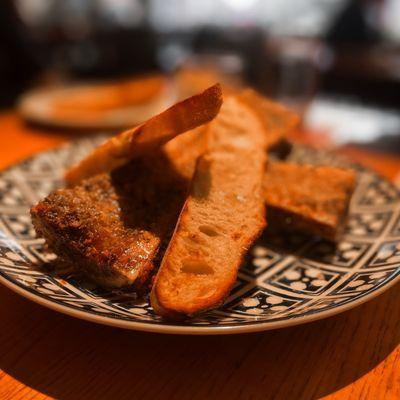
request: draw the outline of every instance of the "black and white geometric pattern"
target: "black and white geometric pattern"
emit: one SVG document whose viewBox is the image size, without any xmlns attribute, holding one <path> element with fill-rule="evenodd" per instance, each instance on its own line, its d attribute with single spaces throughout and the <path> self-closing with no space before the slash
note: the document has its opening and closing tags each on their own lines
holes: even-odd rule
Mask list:
<svg viewBox="0 0 400 400">
<path fill-rule="evenodd" d="M 342 241 L 335 245 L 319 238 L 312 238 L 298 234 L 281 237 L 265 232 L 250 250 L 239 273 L 238 279 L 229 296 L 222 307 L 181 324 L 189 329 L 222 328 L 249 326 L 256 328 L 261 323 L 265 329 L 276 321 L 289 321 L 293 324 L 307 316 L 314 315 L 321 317 L 333 310 L 341 311 L 350 303 L 366 297 L 400 278 L 400 196 L 394 186 L 368 171 L 356 167 L 358 174 L 358 185 L 352 201 L 348 223 Z M 50 302 L 63 312 L 78 310 L 94 319 L 100 316 L 99 321 L 118 325 L 123 320 L 124 326 L 134 328 L 139 322 L 143 329 L 154 330 L 154 325 L 167 327 L 172 325 L 154 314 L 147 300 L 137 299 L 134 294 L 109 292 L 77 279 L 66 270 L 60 274 L 60 266 L 55 256 L 46 252 L 43 239 L 36 239 L 29 217 L 29 207 L 51 191 L 62 184 L 62 174 L 66 167 L 80 158 L 103 138 L 99 137 L 95 139 L 85 139 L 29 159 L 2 173 L 0 177 L 0 280 L 12 287 L 18 287 L 26 293 Z M 313 151 L 304 147 L 294 148 L 292 159 L 305 163 L 342 165 L 347 163 L 336 156 Z M 51 267 L 55 262 L 58 266 L 56 274 Z"/>
</svg>

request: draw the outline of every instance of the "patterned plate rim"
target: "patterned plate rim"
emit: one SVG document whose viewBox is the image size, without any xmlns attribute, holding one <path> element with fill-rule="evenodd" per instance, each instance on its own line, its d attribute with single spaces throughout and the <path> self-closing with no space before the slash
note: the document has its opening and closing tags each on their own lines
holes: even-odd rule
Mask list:
<svg viewBox="0 0 400 400">
<path fill-rule="evenodd" d="M 207 326 L 179 325 L 166 322 L 150 323 L 113 318 L 84 311 L 65 305 L 56 302 L 45 295 L 14 282 L 12 278 L 6 274 L 0 272 L 0 283 L 16 293 L 38 304 L 50 309 L 72 317 L 104 325 L 132 330 L 166 334 L 199 335 L 213 335 L 246 333 L 264 331 L 285 328 L 299 325 L 323 319 L 336 315 L 354 308 L 373 299 L 392 287 L 400 281 L 400 265 L 398 273 L 388 281 L 378 287 L 374 290 L 359 297 L 345 302 L 330 309 L 316 312 L 311 314 L 280 320 L 260 322 L 254 316 L 254 320 L 240 325 Z M 0 171 L 0 176 L 4 176 L 5 173 L 22 163 L 27 162 L 44 153 L 50 153 L 63 147 L 72 145 L 83 139 L 79 139 L 65 144 L 46 151 L 37 153 L 31 156 L 17 162 Z M 400 196 L 398 189 L 389 181 L 375 172 L 365 168 L 351 161 L 348 161 L 354 168 L 366 171 L 374 175 L 381 180 L 385 181 Z M 346 160 L 346 158 L 336 154 L 334 158 L 340 158 Z M 400 201 L 396 208 L 400 209 Z"/>
<path fill-rule="evenodd" d="M 399 275 L 378 289 L 355 300 L 325 311 L 281 321 L 264 322 L 257 324 L 251 324 L 239 326 L 218 326 L 208 327 L 166 324 L 150 324 L 141 322 L 120 320 L 97 315 L 78 310 L 53 302 L 45 297 L 31 292 L 21 287 L 0 275 L 0 282 L 5 286 L 16 293 L 40 305 L 63 314 L 83 320 L 109 326 L 132 330 L 148 332 L 154 333 L 192 335 L 208 335 L 235 334 L 257 332 L 286 328 L 320 320 L 339 314 L 352 309 L 375 298 L 396 284 L 400 279 L 400 273 Z"/>
</svg>

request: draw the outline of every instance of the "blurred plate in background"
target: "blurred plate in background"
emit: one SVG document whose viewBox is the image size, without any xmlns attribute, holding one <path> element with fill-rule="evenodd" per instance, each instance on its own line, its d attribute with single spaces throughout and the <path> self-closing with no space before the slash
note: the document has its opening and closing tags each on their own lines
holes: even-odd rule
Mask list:
<svg viewBox="0 0 400 400">
<path fill-rule="evenodd" d="M 37 89 L 26 93 L 19 101 L 18 110 L 25 120 L 42 125 L 61 128 L 82 129 L 116 129 L 130 127 L 137 125 L 160 112 L 173 102 L 174 96 L 168 78 L 159 75 L 101 83 L 87 83 L 68 85 L 57 87 Z"/>
</svg>

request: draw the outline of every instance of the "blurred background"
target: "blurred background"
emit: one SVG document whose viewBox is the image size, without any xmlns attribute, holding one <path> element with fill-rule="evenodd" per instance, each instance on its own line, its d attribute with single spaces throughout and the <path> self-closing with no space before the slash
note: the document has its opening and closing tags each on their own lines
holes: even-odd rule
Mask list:
<svg viewBox="0 0 400 400">
<path fill-rule="evenodd" d="M 0 4 L 0 107 L 5 110 L 10 109 L 24 92 L 32 87 L 57 85 L 63 82 L 86 81 L 129 77 L 139 74 L 158 72 L 169 75 L 183 68 L 199 68 L 215 70 L 231 80 L 243 82 L 298 111 L 303 117 L 305 129 L 318 133 L 321 140 L 333 145 L 353 143 L 390 153 L 400 154 L 400 0 L 200 0 L 2 0 Z"/>
</svg>

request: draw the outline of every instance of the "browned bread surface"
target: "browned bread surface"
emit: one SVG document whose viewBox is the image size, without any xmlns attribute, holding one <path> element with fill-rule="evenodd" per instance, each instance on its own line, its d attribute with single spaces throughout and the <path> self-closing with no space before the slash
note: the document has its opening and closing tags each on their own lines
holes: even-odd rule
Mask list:
<svg viewBox="0 0 400 400">
<path fill-rule="evenodd" d="M 156 312 L 170 318 L 178 318 L 184 315 L 191 315 L 217 306 L 225 299 L 236 279 L 238 270 L 247 249 L 265 226 L 264 203 L 262 196 L 262 180 L 264 173 L 266 158 L 263 127 L 254 113 L 234 97 L 227 97 L 218 116 L 208 127 L 209 148 L 205 155 L 201 157 L 197 165 L 190 192 L 180 216 L 176 229 L 164 256 L 152 290 L 151 301 Z"/>
<path fill-rule="evenodd" d="M 353 170 L 327 166 L 298 165 L 280 162 L 270 162 L 264 180 L 264 196 L 266 201 L 269 226 L 276 229 L 295 230 L 321 236 L 331 240 L 335 239 L 340 232 L 346 217 L 349 204 L 355 185 L 355 174 Z"/>
<path fill-rule="evenodd" d="M 161 146 L 176 136 L 208 122 L 216 116 L 222 103 L 221 87 L 217 84 L 198 94 L 176 104 L 138 127 L 124 132 L 108 140 L 97 148 L 79 163 L 68 170 L 66 174 L 66 180 L 70 185 L 74 185 L 84 179 L 97 174 L 110 171 L 125 164 L 130 160 Z"/>
<path fill-rule="evenodd" d="M 31 210 L 32 220 L 38 235 L 44 237 L 51 250 L 74 265 L 95 282 L 104 287 L 119 287 L 131 285 L 140 290 L 146 284 L 153 267 L 153 261 L 163 240 L 172 232 L 186 196 L 189 182 L 175 167 L 164 151 L 159 151 L 145 158 L 134 160 L 128 164 L 107 174 L 100 174 L 86 180 L 73 188 L 57 190 L 43 200 Z"/>
</svg>

